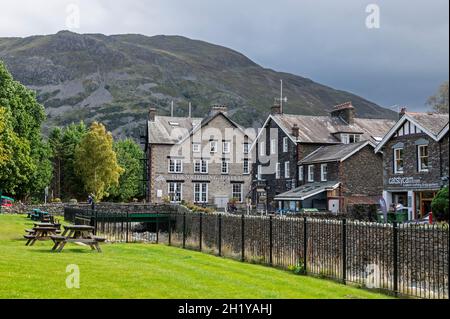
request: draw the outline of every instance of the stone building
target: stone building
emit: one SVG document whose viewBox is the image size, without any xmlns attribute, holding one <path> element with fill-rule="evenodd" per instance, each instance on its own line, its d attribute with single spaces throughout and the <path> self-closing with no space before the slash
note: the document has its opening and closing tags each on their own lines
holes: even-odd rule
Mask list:
<svg viewBox="0 0 450 319">
<path fill-rule="evenodd" d="M 214 205 L 221 209 L 225 207 L 232 197 L 239 203 L 244 203 L 250 189 L 252 164 L 249 150 L 252 141 L 246 134 L 244 129 L 228 117 L 226 106 L 213 106 L 210 113 L 204 118 L 158 116 L 155 109 L 150 109 L 149 114 L 146 143 L 147 200 L 154 203 L 160 203 L 164 201 L 177 202 L 184 201 L 204 205 Z"/>
<path fill-rule="evenodd" d="M 449 118 L 448 114 L 406 112 L 402 110 L 401 117 L 377 146 L 375 151 L 383 155 L 383 197 L 387 206 L 400 204 L 407 208 L 409 213 L 409 219 L 419 219 L 431 211 L 431 202 L 439 189 L 448 184 L 449 164 Z"/>
<path fill-rule="evenodd" d="M 313 116 L 285 114 L 281 112 L 280 107 L 276 105 L 272 107 L 272 111 L 258 134 L 252 147 L 253 153 L 255 157 L 254 172 L 252 187 L 252 197 L 257 206 L 261 207 L 266 206 L 268 210 L 275 210 L 277 206 L 274 200 L 276 196 L 291 190 L 304 184 L 299 179 L 299 169 L 298 162 L 319 148 L 333 145 L 348 144 L 369 141 L 372 145 L 376 145 L 395 123 L 395 121 L 386 119 L 369 119 L 356 117 L 355 110 L 350 101 L 333 107 L 329 116 Z M 368 165 L 367 169 L 375 170 L 376 166 Z M 381 157 L 377 160 L 381 162 Z"/>
<path fill-rule="evenodd" d="M 298 187 L 284 193 L 275 196 L 277 208 L 283 211 L 298 212 L 305 208 L 315 208 L 321 210 L 325 210 L 335 213 L 346 211 L 352 204 L 359 204 L 372 205 L 377 204 L 382 192 L 382 156 L 374 152 L 374 144 L 368 141 L 346 144 L 339 144 L 328 146 L 322 146 L 311 153 L 298 162 Z"/>
</svg>

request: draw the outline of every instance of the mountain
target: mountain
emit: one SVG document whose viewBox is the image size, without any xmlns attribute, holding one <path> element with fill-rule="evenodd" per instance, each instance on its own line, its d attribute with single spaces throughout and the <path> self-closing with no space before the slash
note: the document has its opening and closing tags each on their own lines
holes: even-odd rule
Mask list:
<svg viewBox="0 0 450 319">
<path fill-rule="evenodd" d="M 37 92 L 38 100 L 44 104 L 48 117 L 45 128 L 84 120 L 88 122 L 95 120 L 103 122 L 117 136 L 136 136 L 146 120 L 149 106 L 157 106 L 159 114 L 169 114 L 171 101 L 174 101 L 175 115 L 188 115 L 188 101 L 192 103 L 193 116 L 203 116 L 213 104 L 224 104 L 228 105 L 233 118 L 242 125 L 258 126 L 265 119 L 279 91 L 280 78 L 284 80 L 284 92 L 289 101 L 283 106 L 286 113 L 326 115 L 333 105 L 352 100 L 358 116 L 374 118 L 395 118 L 395 113 L 353 94 L 324 86 L 306 78 L 261 67 L 240 53 L 224 47 L 179 36 L 165 36 L 161 35 L 150 37 L 134 34 L 115 35 L 107 36 L 100 34 L 79 34 L 63 30 L 54 35 L 34 36 L 23 38 L 0 38 L 0 60 L 3 60 L 14 77 Z"/>
</svg>

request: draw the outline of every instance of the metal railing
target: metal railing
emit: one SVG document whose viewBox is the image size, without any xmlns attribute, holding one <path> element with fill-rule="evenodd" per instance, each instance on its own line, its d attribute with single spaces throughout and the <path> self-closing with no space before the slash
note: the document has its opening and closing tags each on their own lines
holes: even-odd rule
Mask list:
<svg viewBox="0 0 450 319">
<path fill-rule="evenodd" d="M 296 272 L 336 280 L 343 283 L 354 283 L 364 287 L 377 289 L 400 295 L 431 299 L 449 298 L 449 231 L 448 224 L 425 225 L 421 224 L 389 224 L 373 223 L 343 219 L 336 219 L 259 216 L 193 213 L 182 207 L 168 206 L 154 206 L 152 210 L 125 212 L 66 208 L 65 215 L 66 219 L 94 226 L 97 233 L 113 241 L 129 242 L 150 241 L 213 254 L 238 260 L 292 270 Z"/>
</svg>

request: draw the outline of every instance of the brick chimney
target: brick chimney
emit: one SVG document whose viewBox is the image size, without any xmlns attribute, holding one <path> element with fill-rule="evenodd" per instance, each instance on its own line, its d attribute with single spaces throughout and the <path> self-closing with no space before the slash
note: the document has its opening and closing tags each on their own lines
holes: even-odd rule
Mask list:
<svg viewBox="0 0 450 319">
<path fill-rule="evenodd" d="M 282 114 L 281 112 L 281 108 L 280 104 L 274 104 L 271 108 L 271 114 L 274 115 L 278 114 Z"/>
<path fill-rule="evenodd" d="M 348 102 L 334 106 L 332 111 L 331 112 L 331 116 L 334 117 L 338 117 L 345 121 L 346 123 L 350 125 L 354 124 L 355 112 L 354 108 L 351 102 Z"/>
<path fill-rule="evenodd" d="M 294 124 L 292 128 L 292 135 L 297 138 L 298 138 L 299 134 L 299 128 L 297 124 Z"/>
<path fill-rule="evenodd" d="M 156 113 L 156 111 L 157 113 L 156 108 L 152 107 L 150 107 L 148 113 L 148 121 L 154 122 L 155 120 Z"/>
<path fill-rule="evenodd" d="M 221 112 L 225 115 L 227 115 L 228 111 L 228 107 L 225 105 L 213 105 L 211 108 L 210 112 L 210 116 L 212 116 L 220 112 Z"/>
</svg>

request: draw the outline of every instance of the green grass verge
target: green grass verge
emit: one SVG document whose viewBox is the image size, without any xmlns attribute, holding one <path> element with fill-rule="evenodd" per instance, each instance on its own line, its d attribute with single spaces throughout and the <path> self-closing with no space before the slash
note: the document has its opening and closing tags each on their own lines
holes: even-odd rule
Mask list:
<svg viewBox="0 0 450 319">
<path fill-rule="evenodd" d="M 52 241 L 37 242 L 33 247 L 27 247 L 23 238 L 24 229 L 32 227 L 32 223 L 23 215 L 0 215 L 0 298 L 388 298 L 388 296 L 315 278 L 295 275 L 289 272 L 258 265 L 249 264 L 178 248 L 152 244 L 104 244 L 102 254 L 75 244 L 67 244 L 62 253 L 50 252 Z M 70 264 L 77 264 L 80 270 L 80 289 L 66 287 L 66 267 Z"/>
</svg>

